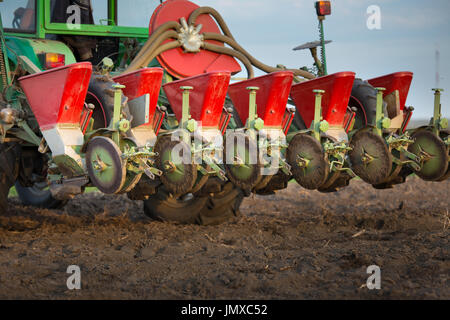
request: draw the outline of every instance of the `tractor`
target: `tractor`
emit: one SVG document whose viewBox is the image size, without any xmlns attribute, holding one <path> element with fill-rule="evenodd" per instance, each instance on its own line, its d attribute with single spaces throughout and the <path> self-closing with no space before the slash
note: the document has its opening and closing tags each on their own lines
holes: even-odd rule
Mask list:
<svg viewBox="0 0 450 320">
<path fill-rule="evenodd" d="M 237 42 L 221 14 L 211 7 L 200 7 L 188 0 L 168 0 L 158 3 L 150 19 L 137 28 L 133 17 L 124 17 L 127 2 L 118 0 L 91 1 L 87 0 L 2 0 L 0 4 L 0 156 L 1 162 L 0 211 L 6 211 L 8 190 L 14 185 L 23 204 L 43 208 L 60 208 L 70 199 L 93 187 L 106 194 L 126 194 L 131 200 L 144 200 L 144 213 L 152 219 L 182 223 L 217 224 L 237 215 L 243 198 L 252 194 L 272 194 L 285 188 L 292 179 L 305 189 L 334 192 L 348 185 L 350 180 L 357 176 L 377 188 L 391 188 L 413 173 L 428 181 L 442 181 L 449 177 L 449 140 L 448 121 L 441 116 L 440 89 L 435 89 L 434 115 L 429 126 L 411 130 L 407 128 L 414 109 L 405 104 L 413 76 L 411 72 L 399 72 L 364 81 L 348 70 L 328 75 L 325 50 L 324 20 L 331 12 L 330 1 L 317 1 L 316 8 L 320 29 L 320 39 L 295 49 L 310 49 L 314 62 L 314 68 L 289 69 L 282 65 L 269 66 L 256 59 Z M 232 76 L 242 71 L 242 65 L 246 69 L 247 78 L 234 83 Z M 135 3 L 145 9 L 149 1 L 142 0 Z M 254 67 L 267 74 L 255 77 Z M 321 59 L 317 57 L 317 47 L 321 47 Z"/>
</svg>

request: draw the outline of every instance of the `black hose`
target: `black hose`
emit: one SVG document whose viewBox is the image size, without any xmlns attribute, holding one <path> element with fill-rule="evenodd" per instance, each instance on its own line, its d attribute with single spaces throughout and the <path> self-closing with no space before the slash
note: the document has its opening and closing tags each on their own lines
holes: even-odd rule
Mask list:
<svg viewBox="0 0 450 320">
<path fill-rule="evenodd" d="M 248 78 L 252 78 L 254 77 L 254 73 L 253 68 L 250 61 L 249 60 L 245 55 L 240 52 L 233 49 L 220 46 L 205 42 L 202 45 L 203 48 L 210 51 L 222 54 L 226 54 L 230 56 L 233 56 L 240 60 L 244 65 L 247 71 L 248 77 Z"/>
<path fill-rule="evenodd" d="M 130 64 L 126 71 L 126 72 L 130 72 L 140 69 L 138 68 L 146 67 L 151 60 L 147 63 L 145 63 L 148 59 L 148 57 L 152 55 L 155 50 L 161 45 L 161 43 L 168 39 L 172 38 L 173 39 L 177 39 L 178 35 L 176 31 L 172 30 L 168 30 L 161 34 L 152 42 L 147 42 L 145 46 L 140 50 L 141 54 L 137 55 Z"/>
<path fill-rule="evenodd" d="M 208 7 L 201 7 L 192 12 L 188 20 L 188 24 L 191 25 L 195 25 L 196 21 L 198 17 L 199 16 L 203 14 L 209 14 L 214 17 L 217 22 L 225 35 L 233 39 L 234 41 L 234 38 L 228 26 L 223 18 L 218 11 L 217 12 L 214 8 Z"/>
<path fill-rule="evenodd" d="M 201 7 L 193 11 L 188 20 L 189 25 L 194 25 L 198 17 L 203 14 L 209 14 L 213 16 L 221 28 L 224 35 L 219 34 L 215 33 L 203 33 L 204 40 L 214 40 L 223 42 L 229 45 L 234 49 L 247 57 L 248 60 L 257 68 L 267 73 L 285 70 L 286 69 L 277 68 L 269 66 L 261 62 L 255 58 L 241 46 L 237 43 L 222 16 L 214 9 L 210 7 Z M 292 71 L 295 76 L 299 76 L 303 77 L 307 79 L 313 79 L 316 77 L 310 73 L 303 70 L 295 69 L 287 69 L 288 71 Z M 296 79 L 296 82 L 300 82 L 300 79 Z"/>
<path fill-rule="evenodd" d="M 234 49 L 245 55 L 251 63 L 253 65 L 257 68 L 267 73 L 286 70 L 285 69 L 277 68 L 269 66 L 261 62 L 255 58 L 242 47 L 234 40 L 226 36 L 220 34 L 214 33 L 203 33 L 204 40 L 214 40 L 226 43 Z M 299 76 L 303 77 L 307 79 L 314 79 L 315 76 L 305 71 L 297 69 L 287 69 L 287 71 L 293 72 L 295 76 Z"/>
</svg>

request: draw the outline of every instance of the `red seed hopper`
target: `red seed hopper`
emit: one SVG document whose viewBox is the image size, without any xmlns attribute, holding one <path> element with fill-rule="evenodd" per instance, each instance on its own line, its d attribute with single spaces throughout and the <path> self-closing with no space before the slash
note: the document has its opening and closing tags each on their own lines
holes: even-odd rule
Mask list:
<svg viewBox="0 0 450 320">
<path fill-rule="evenodd" d="M 193 119 L 201 123 L 202 127 L 211 128 L 222 128 L 221 120 L 228 88 L 231 76 L 230 72 L 212 72 L 164 84 L 163 88 L 174 112 L 179 122 L 182 116 L 182 93 L 181 87 L 194 87 L 190 94 L 190 114 Z"/>
<path fill-rule="evenodd" d="M 26 95 L 31 108 L 37 120 L 42 131 L 46 131 L 55 127 L 59 124 L 79 124 L 92 72 L 92 65 L 88 62 L 82 62 L 34 74 L 20 78 L 19 81 Z"/>
<path fill-rule="evenodd" d="M 259 87 L 256 98 L 257 110 L 258 116 L 263 120 L 266 127 L 281 127 L 283 124 L 283 119 L 286 111 L 286 107 L 293 79 L 293 73 L 289 71 L 282 71 L 243 81 L 230 85 L 228 92 L 241 121 L 244 126 L 249 116 L 249 94 L 248 87 Z"/>
<path fill-rule="evenodd" d="M 387 89 L 383 93 L 384 97 L 390 94 L 396 90 L 400 91 L 399 92 L 400 104 L 400 110 L 403 110 L 405 106 L 413 76 L 413 72 L 398 72 L 368 80 L 367 80 L 372 86 L 377 87 L 381 87 Z"/>
<path fill-rule="evenodd" d="M 344 124 L 344 120 L 349 102 L 353 84 L 355 77 L 355 73 L 351 72 L 341 72 L 300 83 L 292 86 L 291 92 L 291 96 L 296 106 L 297 110 L 301 116 L 306 126 L 309 128 L 314 118 L 315 104 L 315 95 L 312 91 L 317 89 L 325 91 L 322 98 L 322 112 L 323 120 L 325 120 L 333 127 L 342 127 Z"/>
<path fill-rule="evenodd" d="M 164 70 L 160 68 L 145 68 L 137 71 L 115 77 L 113 80 L 125 86 L 123 92 L 128 98 L 130 100 L 136 99 L 146 94 L 150 94 L 150 100 L 148 114 L 147 124 L 152 123 L 154 119 L 159 95 L 161 88 Z"/>
</svg>

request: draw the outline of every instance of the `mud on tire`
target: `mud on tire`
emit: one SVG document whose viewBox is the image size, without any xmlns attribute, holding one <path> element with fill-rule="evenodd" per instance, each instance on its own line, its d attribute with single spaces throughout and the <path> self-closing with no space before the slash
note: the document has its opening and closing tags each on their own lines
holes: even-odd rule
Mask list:
<svg viewBox="0 0 450 320">
<path fill-rule="evenodd" d="M 182 224 L 217 225 L 222 223 L 240 214 L 239 208 L 242 203 L 244 197 L 244 193 L 230 183 L 226 183 L 220 192 L 208 195 L 194 195 L 190 194 L 179 198 L 172 197 L 163 186 L 159 187 L 157 193 L 144 202 L 144 213 L 150 218 L 158 221 L 169 222 L 176 222 Z"/>
</svg>

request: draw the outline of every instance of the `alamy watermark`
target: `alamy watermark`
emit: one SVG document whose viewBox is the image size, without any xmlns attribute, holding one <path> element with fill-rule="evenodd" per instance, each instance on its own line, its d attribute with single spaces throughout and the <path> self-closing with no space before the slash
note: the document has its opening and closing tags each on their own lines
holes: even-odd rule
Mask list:
<svg viewBox="0 0 450 320">
<path fill-rule="evenodd" d="M 371 30 L 381 30 L 381 8 L 377 5 L 370 5 L 367 9 L 366 14 L 367 12 L 368 17 L 366 23 L 368 29 Z"/>
<path fill-rule="evenodd" d="M 381 288 L 381 271 L 380 267 L 375 265 L 372 265 L 368 267 L 366 272 L 370 275 L 368 279 L 367 280 L 366 285 L 369 290 L 380 290 Z"/>
<path fill-rule="evenodd" d="M 71 274 L 68 278 L 66 282 L 67 288 L 70 290 L 80 290 L 81 288 L 81 270 L 79 266 L 75 265 L 70 265 L 67 269 L 66 273 Z"/>
</svg>

